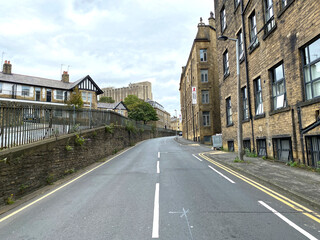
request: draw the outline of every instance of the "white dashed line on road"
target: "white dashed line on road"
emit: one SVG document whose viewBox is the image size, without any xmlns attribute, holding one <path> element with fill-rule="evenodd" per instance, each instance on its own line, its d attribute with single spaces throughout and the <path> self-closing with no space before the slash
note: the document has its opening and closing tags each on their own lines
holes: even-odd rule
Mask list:
<svg viewBox="0 0 320 240">
<path fill-rule="evenodd" d="M 216 170 L 216 169 L 209 165 L 207 166 L 217 173 L 223 177 L 230 182 L 234 184 L 235 184 L 235 182 L 220 172 Z"/>
<path fill-rule="evenodd" d="M 200 161 L 204 161 L 202 160 L 193 154 L 191 155 Z"/>
<path fill-rule="evenodd" d="M 153 222 L 152 237 L 153 238 L 159 238 L 159 183 L 156 183 L 155 193 L 154 206 Z"/>
</svg>

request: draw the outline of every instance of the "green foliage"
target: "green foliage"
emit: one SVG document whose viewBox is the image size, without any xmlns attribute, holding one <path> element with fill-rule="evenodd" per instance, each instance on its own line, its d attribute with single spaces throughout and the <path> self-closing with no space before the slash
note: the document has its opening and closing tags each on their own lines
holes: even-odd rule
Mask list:
<svg viewBox="0 0 320 240">
<path fill-rule="evenodd" d="M 51 173 L 49 174 L 48 175 L 46 179 L 47 184 L 52 185 L 55 179 L 55 174 Z"/>
<path fill-rule="evenodd" d="M 75 169 L 73 168 L 69 169 L 68 169 L 64 171 L 65 175 L 71 174 L 75 172 Z"/>
<path fill-rule="evenodd" d="M 262 159 L 265 160 L 268 158 L 266 156 L 262 156 Z"/>
<path fill-rule="evenodd" d="M 97 135 L 97 132 L 95 130 L 92 135 L 94 137 L 98 136 Z"/>
<path fill-rule="evenodd" d="M 105 125 L 105 131 L 106 133 L 110 133 L 113 134 L 114 132 L 114 124 L 112 123 L 109 125 Z"/>
<path fill-rule="evenodd" d="M 65 147 L 67 151 L 72 151 L 73 149 L 70 145 L 66 145 L 66 147 Z"/>
<path fill-rule="evenodd" d="M 71 133 L 78 132 L 78 131 L 80 128 L 80 124 L 77 124 L 73 125 L 70 131 Z"/>
<path fill-rule="evenodd" d="M 152 124 L 151 129 L 151 131 L 154 135 L 156 132 L 156 124 Z"/>
<path fill-rule="evenodd" d="M 113 103 L 116 101 L 111 98 L 113 97 L 102 96 L 104 97 L 100 97 L 99 102 L 104 103 Z"/>
<path fill-rule="evenodd" d="M 136 133 L 137 131 L 136 127 L 134 125 L 131 121 L 127 121 L 126 124 L 126 125 L 125 129 L 130 133 Z"/>
<path fill-rule="evenodd" d="M 115 149 L 113 150 L 113 154 L 115 154 L 119 151 L 116 149 Z"/>
<path fill-rule="evenodd" d="M 71 106 L 75 106 L 76 109 L 78 109 L 82 108 L 84 103 L 82 97 L 81 93 L 78 88 L 77 86 L 70 95 L 70 97 L 67 102 L 68 105 Z"/>
<path fill-rule="evenodd" d="M 236 163 L 241 163 L 246 162 L 244 160 L 240 160 L 238 156 L 234 159 L 235 164 Z"/>
<path fill-rule="evenodd" d="M 245 156 L 248 157 L 257 157 L 257 156 L 256 152 L 251 152 L 247 147 L 245 150 Z"/>
<path fill-rule="evenodd" d="M 128 117 L 136 121 L 143 121 L 145 125 L 146 123 L 150 121 L 158 121 L 159 119 L 155 110 L 149 103 L 143 101 L 136 96 L 134 95 L 127 95 L 129 96 L 125 98 L 124 103 L 127 107 L 129 111 L 128 113 Z"/>
<path fill-rule="evenodd" d="M 8 197 L 7 202 L 7 204 L 10 205 L 14 203 L 15 202 L 14 199 L 14 195 L 12 194 Z"/>
<path fill-rule="evenodd" d="M 294 161 L 289 161 L 289 162 L 285 164 L 291 167 L 298 167 L 298 162 Z"/>
<path fill-rule="evenodd" d="M 85 141 L 84 137 L 80 136 L 77 134 L 76 133 L 75 143 L 80 146 L 82 146 L 85 142 Z"/>
<path fill-rule="evenodd" d="M 29 186 L 28 184 L 21 184 L 19 188 L 19 191 L 22 192 L 26 189 L 30 187 Z"/>
</svg>

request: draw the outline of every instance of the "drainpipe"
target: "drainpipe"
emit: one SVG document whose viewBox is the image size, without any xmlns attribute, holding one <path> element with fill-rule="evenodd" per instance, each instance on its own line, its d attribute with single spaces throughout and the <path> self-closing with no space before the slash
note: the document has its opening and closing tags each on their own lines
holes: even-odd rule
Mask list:
<svg viewBox="0 0 320 240">
<path fill-rule="evenodd" d="M 251 106 L 251 96 L 250 92 L 249 75 L 248 68 L 247 51 L 246 42 L 245 25 L 244 18 L 245 10 L 244 5 L 242 0 L 241 3 L 241 13 L 242 27 L 244 50 L 244 56 L 246 75 L 247 89 L 248 95 L 248 99 L 249 117 L 251 125 L 252 138 L 253 142 L 253 152 L 255 152 L 255 145 L 254 130 L 252 113 Z M 249 0 L 248 4 L 250 2 Z"/>
<path fill-rule="evenodd" d="M 303 137 L 302 126 L 301 109 L 301 107 L 297 107 L 297 111 L 299 124 L 300 140 L 301 144 L 301 150 L 303 158 L 303 164 L 306 164 L 305 158 L 304 147 Z"/>
</svg>

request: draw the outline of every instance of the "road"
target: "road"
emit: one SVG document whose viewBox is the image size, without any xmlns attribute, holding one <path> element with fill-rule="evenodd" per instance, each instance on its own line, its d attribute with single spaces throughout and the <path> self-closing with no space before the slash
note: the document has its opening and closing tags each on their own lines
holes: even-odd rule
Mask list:
<svg viewBox="0 0 320 240">
<path fill-rule="evenodd" d="M 74 239 L 78 240 L 101 239 L 133 239 L 142 240 L 146 239 L 187 240 L 213 239 L 217 240 L 234 239 L 255 240 L 262 239 L 269 240 L 320 239 L 320 223 L 297 211 L 287 205 L 202 158 L 197 154 L 211 149 L 197 145 L 182 145 L 175 141 L 173 136 L 148 140 L 143 142 L 102 164 L 95 169 L 62 186 L 58 186 L 56 191 L 40 198 L 34 199 L 15 209 L 0 216 L 0 239 Z"/>
</svg>

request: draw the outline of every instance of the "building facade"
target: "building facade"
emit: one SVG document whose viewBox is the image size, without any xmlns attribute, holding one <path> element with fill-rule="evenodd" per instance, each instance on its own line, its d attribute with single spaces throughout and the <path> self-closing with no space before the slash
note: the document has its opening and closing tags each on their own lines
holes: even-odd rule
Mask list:
<svg viewBox="0 0 320 240">
<path fill-rule="evenodd" d="M 38 104 L 46 104 L 60 106 L 66 105 L 66 102 L 76 87 L 81 93 L 84 104 L 84 107 L 91 108 L 97 108 L 97 95 L 102 94 L 102 91 L 89 75 L 86 76 L 73 83 L 69 82 L 69 76 L 68 72 L 63 72 L 61 80 L 56 80 L 43 78 L 12 73 L 12 64 L 6 60 L 3 66 L 3 70 L 0 74 L 0 98 L 1 102 L 18 102 Z"/>
<path fill-rule="evenodd" d="M 286 162 L 293 160 L 311 166 L 319 166 L 320 156 L 320 121 L 319 117 L 320 103 L 320 12 L 319 1 L 309 0 L 302 1 L 296 0 L 235 0 L 231 1 L 215 0 L 215 13 L 217 17 L 217 36 L 225 36 L 238 40 L 238 52 L 236 52 L 236 42 L 230 40 L 217 42 L 219 76 L 221 99 L 221 115 L 223 147 L 231 151 L 238 151 L 237 132 L 238 114 L 240 114 L 243 133 L 243 147 L 251 151 L 255 151 L 259 156 L 264 156 Z M 236 58 L 237 54 L 239 58 L 241 91 L 240 111 L 237 112 L 237 69 Z"/>
<path fill-rule="evenodd" d="M 111 87 L 102 89 L 104 92 L 101 96 L 111 97 L 116 102 L 124 101 L 125 98 L 129 95 L 134 95 L 141 99 L 145 101 L 149 99 L 150 100 L 152 100 L 152 87 L 151 82 L 149 82 L 145 81 L 145 82 L 134 83 L 130 83 L 128 87 L 117 88 Z"/>
<path fill-rule="evenodd" d="M 155 101 L 147 100 L 146 102 L 150 104 L 155 110 L 159 119 L 158 121 L 152 122 L 152 124 L 155 124 L 157 128 L 160 128 L 169 129 L 170 125 L 170 113 L 167 112 L 162 105 Z"/>
<path fill-rule="evenodd" d="M 122 102 L 112 103 L 104 103 L 98 102 L 97 108 L 100 110 L 114 111 L 115 112 L 125 117 L 128 117 L 128 110 L 124 103 L 121 101 Z"/>
<path fill-rule="evenodd" d="M 201 18 L 198 27 L 198 31 L 193 43 L 186 66 L 182 68 L 179 91 L 180 91 L 180 100 L 182 119 L 183 138 L 204 143 L 211 143 L 211 136 L 221 132 L 219 96 L 219 86 L 217 66 L 216 45 L 216 37 L 215 20 L 211 11 L 209 21 L 209 25 L 204 24 Z"/>
</svg>

